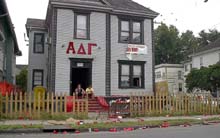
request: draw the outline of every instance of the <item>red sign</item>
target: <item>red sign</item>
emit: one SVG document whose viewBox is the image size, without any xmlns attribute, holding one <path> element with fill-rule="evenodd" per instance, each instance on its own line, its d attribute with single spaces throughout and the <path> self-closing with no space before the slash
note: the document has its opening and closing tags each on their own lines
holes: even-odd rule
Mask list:
<svg viewBox="0 0 220 138">
<path fill-rule="evenodd" d="M 93 43 L 88 43 L 87 48 L 88 49 L 86 52 L 84 45 L 81 43 L 78 49 L 75 49 L 75 47 L 74 42 L 69 42 L 69 45 L 66 51 L 66 55 L 67 54 L 73 53 L 72 54 L 87 55 L 85 54 L 91 55 L 92 53 L 92 48 L 96 46 L 98 45 Z"/>
</svg>

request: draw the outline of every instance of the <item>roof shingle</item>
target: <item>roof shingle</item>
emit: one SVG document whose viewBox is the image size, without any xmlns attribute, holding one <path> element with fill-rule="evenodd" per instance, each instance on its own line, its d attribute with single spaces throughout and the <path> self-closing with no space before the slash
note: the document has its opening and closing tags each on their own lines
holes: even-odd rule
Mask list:
<svg viewBox="0 0 220 138">
<path fill-rule="evenodd" d="M 209 44 L 200 48 L 195 51 L 197 53 L 203 52 L 209 50 L 220 47 L 220 39 L 219 37 L 216 41 L 212 42 Z"/>
<path fill-rule="evenodd" d="M 153 15 L 151 16 L 155 17 L 159 14 L 156 12 L 155 12 L 148 8 L 144 7 L 144 6 L 137 3 L 131 0 L 49 0 L 52 2 L 60 2 L 65 3 L 78 4 L 94 6 L 103 7 L 112 8 L 114 10 L 131 11 L 131 12 L 144 13 L 148 15 Z"/>
<path fill-rule="evenodd" d="M 45 20 L 41 19 L 36 19 L 28 18 L 26 24 L 27 29 L 28 27 L 32 27 L 43 28 L 46 28 Z"/>
</svg>

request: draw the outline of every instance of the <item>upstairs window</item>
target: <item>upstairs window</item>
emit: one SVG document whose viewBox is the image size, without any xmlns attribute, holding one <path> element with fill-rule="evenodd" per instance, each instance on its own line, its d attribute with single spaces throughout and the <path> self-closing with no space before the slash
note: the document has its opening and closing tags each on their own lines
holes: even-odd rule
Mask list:
<svg viewBox="0 0 220 138">
<path fill-rule="evenodd" d="M 143 42 L 143 31 L 142 22 L 138 21 L 128 20 L 120 20 L 119 25 L 119 42 L 124 43 L 125 43 L 142 44 Z"/>
<path fill-rule="evenodd" d="M 139 22 L 133 22 L 133 31 L 132 42 L 135 43 L 141 43 L 141 23 Z"/>
<path fill-rule="evenodd" d="M 129 21 L 121 21 L 121 37 L 120 38 L 121 42 L 128 42 L 129 40 L 129 34 L 130 36 L 129 32 L 130 33 Z"/>
<path fill-rule="evenodd" d="M 44 45 L 45 41 L 44 43 L 45 40 L 44 33 L 35 33 L 34 36 L 34 48 L 33 53 L 37 53 L 42 54 L 44 53 Z"/>
<path fill-rule="evenodd" d="M 182 71 L 178 71 L 178 79 L 181 80 L 182 78 Z"/>
<path fill-rule="evenodd" d="M 75 38 L 80 39 L 89 39 L 89 15 L 87 14 L 77 14 L 76 12 L 75 19 L 75 32 L 74 30 L 75 34 Z"/>
</svg>

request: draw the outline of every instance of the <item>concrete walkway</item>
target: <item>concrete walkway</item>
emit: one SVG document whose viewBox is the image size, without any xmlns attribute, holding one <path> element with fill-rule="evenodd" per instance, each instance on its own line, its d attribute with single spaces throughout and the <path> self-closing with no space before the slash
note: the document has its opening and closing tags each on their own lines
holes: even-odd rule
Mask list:
<svg viewBox="0 0 220 138">
<path fill-rule="evenodd" d="M 140 119 L 146 121 L 164 120 L 169 120 L 186 119 L 205 119 L 219 117 L 220 119 L 220 115 L 212 115 L 208 116 L 186 116 L 170 117 L 148 117 L 132 118 L 128 118 L 120 119 L 120 121 L 125 122 L 134 122 L 140 120 Z M 0 120 L 0 125 L 32 125 L 30 124 L 35 125 L 39 124 L 46 125 L 55 125 L 50 123 L 49 124 L 48 120 L 2 120 L 1 122 Z M 106 122 L 115 121 L 118 119 L 110 119 L 108 120 L 82 120 L 86 123 L 101 122 Z M 65 123 L 66 122 L 66 124 L 72 124 L 65 121 L 65 120 L 63 121 L 56 121 L 59 122 Z"/>
</svg>

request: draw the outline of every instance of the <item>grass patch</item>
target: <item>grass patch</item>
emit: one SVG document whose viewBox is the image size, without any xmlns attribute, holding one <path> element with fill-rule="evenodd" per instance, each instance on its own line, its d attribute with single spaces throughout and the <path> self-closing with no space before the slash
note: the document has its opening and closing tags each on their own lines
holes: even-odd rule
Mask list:
<svg viewBox="0 0 220 138">
<path fill-rule="evenodd" d="M 206 121 L 220 121 L 220 117 L 214 117 L 212 118 L 208 118 L 204 120 Z"/>
<path fill-rule="evenodd" d="M 163 120 L 158 120 L 154 121 L 150 121 L 136 122 L 121 122 L 113 123 L 115 122 L 105 123 L 94 123 L 79 125 L 72 125 L 73 128 L 81 130 L 79 129 L 86 129 L 90 128 L 95 129 L 93 128 L 102 129 L 107 129 L 121 127 L 126 127 L 143 126 L 158 126 L 163 125 L 161 124 L 165 121 Z M 168 121 L 170 125 L 181 125 L 187 123 L 193 124 L 197 124 L 202 123 L 202 120 L 192 119 L 180 119 L 176 120 L 165 120 Z"/>
<path fill-rule="evenodd" d="M 39 128 L 39 129 L 43 128 L 43 125 L 39 124 L 40 125 L 0 125 L 0 130 L 5 130 L 18 129 L 28 129 Z"/>
<path fill-rule="evenodd" d="M 89 119 L 87 118 L 89 117 L 85 114 L 79 114 L 75 115 L 77 114 L 68 113 L 64 114 L 60 113 L 52 115 L 49 113 L 41 113 L 39 118 L 37 115 L 29 115 L 27 116 L 23 115 L 19 115 L 19 113 L 14 113 L 13 116 L 14 117 L 6 116 L 5 115 L 1 117 L 1 120 L 11 120 L 15 119 L 24 120 L 30 120 L 28 119 L 35 120 L 52 120 L 61 121 L 65 120 L 69 118 L 73 118 L 79 120 Z"/>
<path fill-rule="evenodd" d="M 76 115 L 76 114 L 73 115 L 72 113 L 68 114 L 60 114 L 54 115 L 48 114 L 44 113 L 46 114 L 41 114 L 41 118 L 39 119 L 44 120 L 51 120 L 62 121 L 67 119 L 72 118 L 79 120 L 83 120 L 88 119 L 88 116 L 84 114 L 80 114 Z"/>
</svg>

